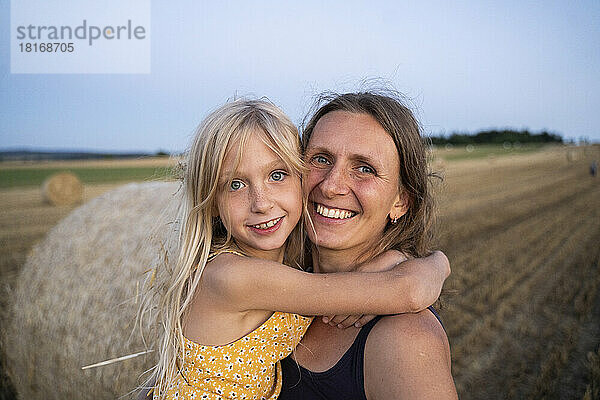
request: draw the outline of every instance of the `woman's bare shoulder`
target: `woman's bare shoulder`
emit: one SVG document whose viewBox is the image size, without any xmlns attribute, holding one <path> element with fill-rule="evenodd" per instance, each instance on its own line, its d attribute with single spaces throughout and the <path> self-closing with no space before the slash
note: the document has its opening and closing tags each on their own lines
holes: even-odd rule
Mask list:
<svg viewBox="0 0 600 400">
<path fill-rule="evenodd" d="M 365 346 L 365 389 L 369 399 L 392 398 L 423 398 L 456 399 L 456 391 L 451 374 L 450 348 L 446 334 L 439 320 L 428 309 L 418 313 L 387 316 L 378 321 L 370 333 Z"/>
<path fill-rule="evenodd" d="M 416 345 L 439 346 L 439 350 L 449 349 L 448 340 L 444 329 L 437 317 L 428 309 L 415 313 L 409 313 L 386 316 L 379 320 L 369 335 L 369 340 L 380 345 L 384 345 L 388 343 L 398 346 L 412 348 Z"/>
</svg>

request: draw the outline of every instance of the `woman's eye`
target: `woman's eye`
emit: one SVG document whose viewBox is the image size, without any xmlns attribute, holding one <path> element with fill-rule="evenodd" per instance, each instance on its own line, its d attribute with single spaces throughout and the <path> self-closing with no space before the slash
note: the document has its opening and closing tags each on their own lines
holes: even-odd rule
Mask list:
<svg viewBox="0 0 600 400">
<path fill-rule="evenodd" d="M 271 173 L 271 176 L 270 176 L 273 181 L 280 181 L 284 180 L 285 176 L 288 174 L 283 171 L 275 171 Z"/>
<path fill-rule="evenodd" d="M 327 158 L 321 155 L 317 155 L 312 158 L 313 162 L 317 164 L 328 164 L 329 162 Z"/>
<path fill-rule="evenodd" d="M 230 190 L 235 191 L 239 190 L 240 189 L 245 186 L 241 181 L 237 180 L 233 180 L 230 184 Z"/>
<path fill-rule="evenodd" d="M 369 174 L 375 174 L 375 170 L 372 167 L 368 166 L 364 165 L 366 166 L 362 166 L 358 167 L 359 172 Z"/>
</svg>

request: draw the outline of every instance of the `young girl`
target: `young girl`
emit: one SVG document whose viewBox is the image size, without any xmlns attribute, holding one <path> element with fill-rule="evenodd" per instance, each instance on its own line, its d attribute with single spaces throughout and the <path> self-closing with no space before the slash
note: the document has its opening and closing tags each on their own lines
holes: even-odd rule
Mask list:
<svg viewBox="0 0 600 400">
<path fill-rule="evenodd" d="M 435 254 L 428 258 L 411 260 L 387 272 L 314 274 L 302 271 L 303 259 L 304 225 L 298 222 L 307 212 L 301 186 L 301 176 L 304 171 L 297 130 L 281 110 L 269 102 L 260 100 L 238 100 L 226 104 L 210 114 L 198 128 L 187 158 L 179 217 L 180 229 L 179 256 L 167 284 L 168 289 L 159 303 L 159 319 L 164 330 L 159 351 L 159 361 L 151 381 L 155 382 L 154 399 L 276 399 L 281 389 L 281 373 L 279 361 L 291 353 L 310 324 L 312 319 L 300 315 L 377 314 L 412 312 L 423 309 L 436 300 L 448 270 L 446 258 Z M 399 252 L 389 252 L 371 262 L 394 266 L 405 259 Z M 394 215 L 405 212 L 407 206 L 399 200 L 394 206 Z M 354 216 L 348 210 L 329 217 L 344 219 Z M 378 290 L 363 290 L 374 287 Z"/>
</svg>

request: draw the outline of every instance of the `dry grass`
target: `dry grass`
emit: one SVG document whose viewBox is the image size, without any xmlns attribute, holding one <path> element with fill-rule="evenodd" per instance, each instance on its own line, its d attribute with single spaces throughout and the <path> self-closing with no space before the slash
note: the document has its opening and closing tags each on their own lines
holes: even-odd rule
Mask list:
<svg viewBox="0 0 600 400">
<path fill-rule="evenodd" d="M 600 248 L 600 179 L 588 175 L 590 159 L 600 159 L 600 150 L 597 146 L 584 149 L 555 149 L 523 155 L 445 162 L 437 158 L 435 164 L 443 169 L 445 180 L 438 186 L 441 234 L 439 245 L 449 256 L 454 271 L 446 287 L 457 290 L 457 295 L 446 300 L 447 307 L 441 311 L 452 346 L 454 376 L 461 399 L 498 398 L 580 398 L 596 398 L 598 387 L 598 347 L 600 343 Z M 38 189 L 12 189 L 0 192 L 0 241 L 2 248 L 0 275 L 3 283 L 13 287 L 28 251 L 52 227 L 73 209 L 68 207 L 51 207 L 42 204 Z M 115 382 L 102 377 L 104 373 L 99 369 L 86 375 L 77 369 L 78 363 L 69 367 L 60 358 L 48 360 L 45 368 L 58 374 L 51 383 L 54 387 L 63 385 L 76 374 L 86 377 L 88 388 L 92 381 L 100 383 L 94 398 L 112 398 L 127 391 L 122 387 L 115 391 Z M 84 304 L 74 311 L 79 318 L 104 321 L 103 333 L 117 316 L 83 314 L 98 305 Z M 105 289 L 117 286 L 116 292 L 129 296 L 133 288 L 115 280 L 113 273 L 95 276 Z M 82 364 L 120 355 L 122 350 L 113 347 L 114 352 L 91 354 Z M 113 187 L 106 185 L 86 188 L 85 198 L 89 199 Z M 50 352 L 58 339 L 32 342 L 29 346 L 44 345 Z M 55 279 L 52 271 L 44 269 L 42 281 Z M 20 391 L 31 382 L 25 373 L 25 382 L 17 383 Z M 94 337 L 93 333 L 79 331 L 78 335 Z"/>
<path fill-rule="evenodd" d="M 34 246 L 18 276 L 11 302 L 8 307 L 10 322 L 7 330 L 6 351 L 9 371 L 20 396 L 27 399 L 78 399 L 115 398 L 123 395 L 136 386 L 138 376 L 151 364 L 151 358 L 137 358 L 113 365 L 82 371 L 82 366 L 144 350 L 144 344 L 138 334 L 133 334 L 133 318 L 137 310 L 136 283 L 143 282 L 144 271 L 156 264 L 160 249 L 152 245 L 152 230 L 169 200 L 177 189 L 178 183 L 153 182 L 141 184 L 130 184 L 95 198 L 71 213 L 57 225 L 51 228 L 44 240 Z"/>
<path fill-rule="evenodd" d="M 581 365 L 586 353 L 600 342 L 600 316 L 594 311 L 599 301 L 600 273 L 599 266 L 600 248 L 600 181 L 588 175 L 589 160 L 600 155 L 597 148 L 580 154 L 578 162 L 569 162 L 563 152 L 555 151 L 508 159 L 485 160 L 447 164 L 445 181 L 441 189 L 441 248 L 447 251 L 453 267 L 453 273 L 446 286 L 459 292 L 442 312 L 449 334 L 454 362 L 454 375 L 462 399 L 497 398 L 500 393 L 502 398 L 581 398 L 585 390 L 585 378 L 581 378 Z"/>
<path fill-rule="evenodd" d="M 31 247 L 37 242 L 61 219 L 67 215 L 73 210 L 75 206 L 65 206 L 55 207 L 44 202 L 42 197 L 40 188 L 17 188 L 19 189 L 0 190 L 0 242 L 1 246 L 0 269 L 0 282 L 7 284 L 12 284 L 16 278 L 17 273 L 24 264 L 26 256 Z M 115 184 L 89 186 L 84 188 L 84 202 L 119 186 Z"/>
<path fill-rule="evenodd" d="M 34 244 L 40 241 L 55 224 L 73 210 L 74 206 L 65 206 L 55 207 L 44 202 L 42 197 L 40 188 L 20 188 L 22 189 L 0 190 L 0 261 L 0 278 L 1 288 L 0 303 L 1 325 L 6 326 L 6 308 L 19 272 L 25 263 L 26 257 Z M 4 344 L 0 342 L 0 358 L 2 362 L 0 370 L 0 399 L 14 399 L 14 392 L 12 386 L 5 373 Z M 114 188 L 118 185 L 110 184 L 84 188 L 84 201 L 88 201 L 102 193 Z"/>
<path fill-rule="evenodd" d="M 587 355 L 587 365 L 589 377 L 589 382 L 584 396 L 584 400 L 591 400 L 600 398 L 600 346 L 595 352 L 589 352 Z"/>
<path fill-rule="evenodd" d="M 69 205 L 80 204 L 83 199 L 83 185 L 76 175 L 68 172 L 64 172 L 62 173 L 54 174 L 46 179 L 42 185 L 42 194 L 45 201 L 53 205 Z"/>
</svg>

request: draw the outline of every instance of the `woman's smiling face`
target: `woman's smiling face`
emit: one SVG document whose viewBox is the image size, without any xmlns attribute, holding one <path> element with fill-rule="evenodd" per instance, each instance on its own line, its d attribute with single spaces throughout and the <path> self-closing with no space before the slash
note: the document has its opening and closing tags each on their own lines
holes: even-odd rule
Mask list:
<svg viewBox="0 0 600 400">
<path fill-rule="evenodd" d="M 382 235 L 388 220 L 388 214 L 393 218 L 402 216 L 407 210 L 406 203 L 399 190 L 399 158 L 393 139 L 371 115 L 341 111 L 333 111 L 323 116 L 315 126 L 305 153 L 309 172 L 304 183 L 309 202 L 308 207 L 316 233 L 308 229 L 310 240 L 321 248 L 335 250 L 347 250 L 356 251 L 356 258 L 371 248 Z"/>
</svg>

